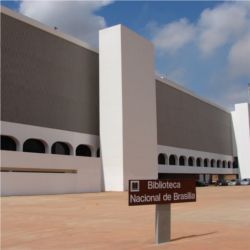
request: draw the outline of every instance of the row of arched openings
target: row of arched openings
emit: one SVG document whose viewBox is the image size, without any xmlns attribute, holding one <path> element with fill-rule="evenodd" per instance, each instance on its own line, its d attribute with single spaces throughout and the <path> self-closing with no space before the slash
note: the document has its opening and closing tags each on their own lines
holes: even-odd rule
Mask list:
<svg viewBox="0 0 250 250">
<path fill-rule="evenodd" d="M 193 156 L 187 157 L 182 155 L 178 157 L 175 155 L 170 155 L 168 159 L 168 157 L 166 154 L 160 153 L 158 156 L 158 164 L 163 165 L 171 165 L 188 166 L 192 166 L 203 167 L 201 166 L 207 167 L 230 168 L 232 167 L 232 163 L 231 161 L 221 160 L 210 159 L 210 160 L 207 158 L 203 159 L 199 157 L 195 159 Z M 233 168 L 238 168 L 238 165 L 236 159 L 235 159 L 233 163 Z"/>
<path fill-rule="evenodd" d="M 23 152 L 41 153 L 45 153 L 46 151 L 46 143 L 41 140 L 32 138 L 26 140 L 23 145 Z M 70 145 L 64 142 L 60 142 L 58 141 L 53 144 L 51 148 L 51 153 L 53 154 L 66 155 L 70 155 L 71 151 Z M 9 136 L 1 135 L 1 150 L 17 151 L 17 144 L 14 138 L 13 138 Z M 89 146 L 84 144 L 81 144 L 76 147 L 75 154 L 77 156 L 81 156 L 90 157 L 93 155 Z M 98 149 L 96 153 L 96 157 L 100 157 L 100 149 Z"/>
</svg>

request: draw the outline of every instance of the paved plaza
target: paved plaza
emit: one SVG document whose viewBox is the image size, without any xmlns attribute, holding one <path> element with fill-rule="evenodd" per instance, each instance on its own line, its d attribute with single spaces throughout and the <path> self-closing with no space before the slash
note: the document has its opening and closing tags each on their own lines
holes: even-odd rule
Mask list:
<svg viewBox="0 0 250 250">
<path fill-rule="evenodd" d="M 2 197 L 2 223 L 1 238 L 2 249 L 40 249 L 45 250 L 68 249 L 177 249 L 205 250 L 210 249 L 250 249 L 250 186 L 236 186 L 234 187 L 211 187 L 197 188 L 197 203 L 181 203 L 172 205 L 172 231 L 170 243 L 158 245 L 154 245 L 154 227 L 155 205 L 146 206 L 128 207 L 127 192 L 116 192 L 37 196 Z"/>
</svg>

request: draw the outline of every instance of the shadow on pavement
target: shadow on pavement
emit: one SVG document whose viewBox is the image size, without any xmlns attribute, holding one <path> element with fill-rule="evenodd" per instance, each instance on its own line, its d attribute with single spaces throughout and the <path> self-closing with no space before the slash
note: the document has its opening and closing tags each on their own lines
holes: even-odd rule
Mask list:
<svg viewBox="0 0 250 250">
<path fill-rule="evenodd" d="M 171 240 L 171 242 L 180 240 L 185 239 L 198 237 L 214 234 L 218 232 L 216 230 L 215 232 L 211 232 L 202 234 L 197 234 L 185 236 L 177 238 Z"/>
</svg>

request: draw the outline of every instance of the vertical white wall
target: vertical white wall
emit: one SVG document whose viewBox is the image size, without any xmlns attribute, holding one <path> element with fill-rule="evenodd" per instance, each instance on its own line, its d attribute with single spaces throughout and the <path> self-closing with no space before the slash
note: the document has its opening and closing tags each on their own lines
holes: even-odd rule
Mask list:
<svg viewBox="0 0 250 250">
<path fill-rule="evenodd" d="M 154 53 L 152 44 L 123 26 L 119 25 L 100 31 L 99 58 L 100 66 L 100 144 L 101 142 L 105 190 L 121 191 L 127 190 L 128 180 L 131 178 L 137 178 L 144 179 L 157 177 L 157 137 L 156 114 L 156 101 L 154 71 Z"/>
<path fill-rule="evenodd" d="M 235 136 L 235 140 L 236 144 L 238 158 L 240 170 L 240 177 L 243 178 L 250 178 L 250 116 L 249 118 L 250 110 L 250 105 L 247 103 L 243 103 L 241 104 L 236 104 L 235 107 L 235 111 L 232 112 L 233 127 Z"/>
<path fill-rule="evenodd" d="M 102 150 L 102 157 L 104 180 L 104 186 L 105 190 L 123 190 L 123 147 L 122 104 L 122 76 L 121 53 L 121 37 L 119 33 L 120 28 L 117 26 L 106 30 L 102 30 L 99 35 L 99 78 L 100 76 L 99 85 L 100 121 L 100 143 Z"/>
</svg>

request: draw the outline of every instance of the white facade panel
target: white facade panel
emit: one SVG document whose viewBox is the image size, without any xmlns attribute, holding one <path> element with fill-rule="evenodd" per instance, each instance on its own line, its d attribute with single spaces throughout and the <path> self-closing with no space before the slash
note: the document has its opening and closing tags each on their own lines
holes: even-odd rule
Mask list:
<svg viewBox="0 0 250 250">
<path fill-rule="evenodd" d="M 31 173 L 9 172 L 1 172 L 1 193 L 3 196 L 12 195 L 27 195 L 50 194 L 77 193 L 84 192 L 102 192 L 101 182 L 102 184 L 102 177 L 101 162 L 99 158 L 74 156 L 53 155 L 49 154 L 30 153 L 7 151 L 1 151 L 1 167 L 16 168 L 23 169 L 21 168 L 56 169 L 64 169 L 77 170 L 77 173 L 73 174 L 65 173 Z"/>
<path fill-rule="evenodd" d="M 243 178 L 250 178 L 250 105 L 247 103 L 244 103 L 240 104 L 236 104 L 235 107 L 235 111 L 232 112 L 233 125 L 237 150 L 238 160 L 240 171 L 240 177 Z"/>
<path fill-rule="evenodd" d="M 156 164 L 157 160 L 156 144 L 157 146 L 156 109 L 155 84 L 153 58 L 153 48 L 152 44 L 122 26 L 118 25 L 101 31 L 99 52 L 100 60 L 100 131 L 102 154 L 104 177 L 105 186 L 106 190 L 122 191 L 127 190 L 128 180 L 131 178 L 156 178 L 157 174 Z"/>
<path fill-rule="evenodd" d="M 207 152 L 188 149 L 183 148 L 179 148 L 161 145 L 158 145 L 158 154 L 164 154 L 166 157 L 166 164 L 162 165 L 163 164 L 158 164 L 158 169 L 159 173 L 183 174 L 219 174 L 223 175 L 232 174 L 238 174 L 240 170 L 234 169 L 232 164 L 233 160 L 233 156 L 229 155 L 225 155 Z M 175 155 L 177 160 L 176 165 L 169 165 L 169 155 Z M 184 156 L 186 158 L 186 162 L 185 166 L 179 166 L 178 160 L 180 156 Z M 187 161 L 190 156 L 194 159 L 194 166 L 188 166 L 188 161 Z M 226 161 L 226 165 L 224 169 L 222 164 L 218 167 L 217 167 L 217 159 L 221 162 Z M 196 159 L 201 158 L 201 167 L 196 166 Z M 209 159 L 209 167 L 204 167 L 204 159 Z M 215 166 L 210 168 L 210 162 L 212 159 L 215 160 Z M 230 168 L 228 168 L 228 162 L 230 162 Z"/>
<path fill-rule="evenodd" d="M 185 156 L 187 160 L 189 158 L 187 157 L 192 157 L 196 160 L 197 158 L 201 158 L 201 166 L 203 166 L 204 162 L 203 163 L 204 159 L 208 159 L 209 160 L 209 164 L 212 159 L 216 162 L 220 159 L 221 163 L 224 161 L 233 163 L 233 156 L 231 155 L 218 154 L 209 152 L 195 150 L 183 148 L 179 148 L 170 146 L 158 145 L 158 154 L 162 153 L 167 155 L 168 159 L 170 155 L 174 155 L 179 159 L 180 156 Z M 222 163 L 220 167 L 221 169 L 222 167 Z M 233 167 L 231 163 L 231 168 Z M 228 168 L 228 164 L 226 167 Z"/>
<path fill-rule="evenodd" d="M 115 26 L 115 27 L 103 30 L 100 32 L 99 55 L 99 70 L 100 78 L 99 83 L 100 123 L 100 143 L 102 150 L 102 159 L 104 178 L 105 191 L 119 191 L 123 190 L 124 183 L 123 176 L 123 130 L 122 107 L 122 84 L 121 45 L 121 35 L 119 34 L 120 26 Z"/>
<path fill-rule="evenodd" d="M 99 146 L 99 136 L 81 133 L 49 128 L 29 125 L 11 122 L 1 121 L 1 134 L 9 136 L 14 137 L 17 143 L 17 150 L 22 152 L 22 147 L 25 141 L 30 138 L 37 139 L 43 141 L 46 147 L 46 153 L 50 153 L 51 148 L 54 143 L 59 141 L 64 142 L 69 146 L 71 155 L 75 155 L 75 150 L 78 145 L 83 144 L 88 145 L 92 152 L 92 156 L 96 156 L 96 151 Z"/>
</svg>

